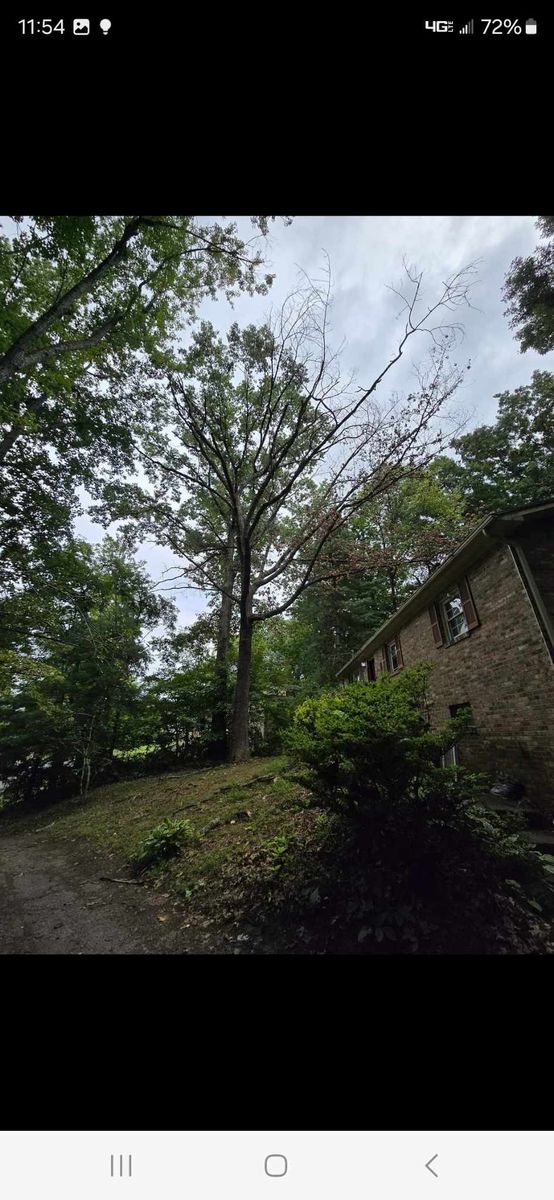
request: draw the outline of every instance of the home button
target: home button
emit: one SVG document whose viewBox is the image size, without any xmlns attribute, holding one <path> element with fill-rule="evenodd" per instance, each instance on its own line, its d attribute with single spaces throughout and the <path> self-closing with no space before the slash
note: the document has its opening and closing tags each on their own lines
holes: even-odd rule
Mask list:
<svg viewBox="0 0 554 1200">
<path fill-rule="evenodd" d="M 283 1176 L 287 1173 L 288 1165 L 286 1157 L 282 1155 L 275 1154 L 267 1156 L 265 1160 L 265 1170 L 266 1174 L 272 1177 L 276 1177 Z"/>
</svg>

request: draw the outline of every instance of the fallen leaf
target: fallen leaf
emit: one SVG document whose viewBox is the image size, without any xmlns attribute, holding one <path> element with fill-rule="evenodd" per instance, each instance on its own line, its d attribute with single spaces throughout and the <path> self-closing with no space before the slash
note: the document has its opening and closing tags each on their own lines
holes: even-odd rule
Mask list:
<svg viewBox="0 0 554 1200">
<path fill-rule="evenodd" d="M 169 919 L 167 914 L 158 914 L 158 920 L 161 922 L 165 922 Z"/>
</svg>

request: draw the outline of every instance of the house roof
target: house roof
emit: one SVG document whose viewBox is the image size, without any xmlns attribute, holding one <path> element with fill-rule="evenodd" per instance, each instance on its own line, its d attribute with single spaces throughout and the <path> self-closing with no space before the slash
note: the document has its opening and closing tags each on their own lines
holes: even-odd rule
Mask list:
<svg viewBox="0 0 554 1200">
<path fill-rule="evenodd" d="M 493 549 L 494 541 L 513 535 L 530 518 L 549 515 L 549 510 L 554 511 L 554 498 L 541 502 L 488 515 L 441 565 L 354 654 L 336 674 L 339 679 L 353 667 L 371 656 L 385 641 L 389 641 L 415 616 L 471 566 Z"/>
</svg>

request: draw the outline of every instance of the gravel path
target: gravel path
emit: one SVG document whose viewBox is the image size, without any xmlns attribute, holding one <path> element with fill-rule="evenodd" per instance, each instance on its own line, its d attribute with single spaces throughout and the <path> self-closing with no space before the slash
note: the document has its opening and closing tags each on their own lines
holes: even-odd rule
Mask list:
<svg viewBox="0 0 554 1200">
<path fill-rule="evenodd" d="M 197 929 L 183 929 L 184 914 L 175 912 L 168 897 L 136 885 L 114 883 L 99 879 L 101 875 L 119 876 L 119 872 L 110 868 L 105 858 L 81 843 L 59 843 L 39 831 L 0 834 L 0 954 L 175 954 L 214 953 L 213 942 Z"/>
</svg>

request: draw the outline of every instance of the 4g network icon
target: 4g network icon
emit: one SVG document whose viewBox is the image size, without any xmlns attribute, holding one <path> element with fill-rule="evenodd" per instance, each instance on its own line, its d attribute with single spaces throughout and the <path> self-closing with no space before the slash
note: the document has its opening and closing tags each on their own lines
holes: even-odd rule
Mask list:
<svg viewBox="0 0 554 1200">
<path fill-rule="evenodd" d="M 425 21 L 425 30 L 433 32 L 454 32 L 454 21 L 439 20 L 434 21 Z"/>
</svg>

